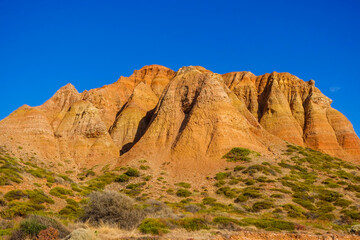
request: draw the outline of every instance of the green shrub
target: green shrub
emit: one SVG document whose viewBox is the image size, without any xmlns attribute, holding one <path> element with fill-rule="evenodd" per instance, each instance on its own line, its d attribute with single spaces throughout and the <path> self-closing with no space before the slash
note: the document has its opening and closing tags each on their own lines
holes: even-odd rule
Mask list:
<svg viewBox="0 0 360 240">
<path fill-rule="evenodd" d="M 77 184 L 73 183 L 71 185 L 72 190 L 77 192 L 81 192 L 82 190 Z"/>
<path fill-rule="evenodd" d="M 272 202 L 266 201 L 258 201 L 253 204 L 252 209 L 254 212 L 258 212 L 264 209 L 269 209 L 274 207 L 274 204 Z"/>
<path fill-rule="evenodd" d="M 284 189 L 277 188 L 273 188 L 269 190 L 274 191 L 275 191 L 287 194 L 291 194 L 292 192 L 288 190 Z"/>
<path fill-rule="evenodd" d="M 37 236 L 41 230 L 47 229 L 46 228 L 46 226 L 38 222 L 31 219 L 24 219 L 20 224 L 20 228 L 19 226 L 20 231 L 24 233 L 25 236 L 29 236 L 33 238 Z"/>
<path fill-rule="evenodd" d="M 58 237 L 63 238 L 69 234 L 70 233 L 68 229 L 62 224 L 54 219 L 49 217 L 34 215 L 33 215 L 21 221 L 19 228 L 14 231 L 10 239 L 25 239 L 27 237 L 31 237 L 32 239 L 37 236 L 39 240 L 45 238 L 40 238 L 40 234 L 39 234 L 42 230 L 51 228 L 56 230 L 58 234 Z"/>
<path fill-rule="evenodd" d="M 22 177 L 20 174 L 22 171 L 18 164 L 14 162 L 12 160 L 9 162 L 9 159 L 5 159 L 7 160 L 4 160 L 4 164 L 1 166 L 0 167 L 0 185 L 7 185 L 11 184 L 11 182 L 17 183 L 21 183 L 22 181 Z M 12 162 L 14 163 L 9 163 L 11 162 Z"/>
<path fill-rule="evenodd" d="M 342 213 L 346 216 L 350 217 L 352 219 L 356 220 L 360 220 L 360 212 L 355 210 L 342 210 L 341 213 Z"/>
<path fill-rule="evenodd" d="M 202 203 L 206 205 L 210 205 L 214 204 L 217 200 L 214 198 L 209 197 L 205 197 L 204 199 L 203 197 Z"/>
<path fill-rule="evenodd" d="M 140 168 L 142 170 L 146 170 L 150 169 L 150 167 L 146 165 L 140 165 L 139 169 Z"/>
<path fill-rule="evenodd" d="M 26 193 L 27 193 L 30 200 L 30 201 L 34 203 L 39 204 L 45 203 L 54 204 L 54 200 L 47 196 L 42 190 L 36 189 L 32 191 L 31 190 L 27 190 Z"/>
<path fill-rule="evenodd" d="M 142 182 L 138 183 L 129 184 L 125 187 L 128 189 L 136 189 L 145 185 L 147 184 L 145 182 Z"/>
<path fill-rule="evenodd" d="M 256 165 L 249 166 L 248 168 L 243 171 L 243 173 L 247 174 L 252 175 L 258 172 L 261 172 L 265 174 L 265 175 L 269 175 L 270 174 L 275 175 L 275 172 L 271 169 L 263 165 L 256 164 Z"/>
<path fill-rule="evenodd" d="M 140 176 L 140 172 L 136 169 L 132 168 L 129 168 L 125 173 L 127 176 L 132 177 L 138 177 Z"/>
<path fill-rule="evenodd" d="M 0 229 L 0 236 L 8 236 L 12 234 L 13 229 Z"/>
<path fill-rule="evenodd" d="M 287 215 L 292 218 L 303 218 L 304 216 L 304 211 L 299 207 L 291 204 L 287 204 L 283 206 L 282 206 L 285 211 L 287 211 Z"/>
<path fill-rule="evenodd" d="M 25 192 L 21 190 L 12 190 L 8 192 L 4 195 L 4 198 L 8 201 L 18 200 L 23 198 L 27 198 L 28 196 L 29 195 Z"/>
<path fill-rule="evenodd" d="M 51 176 L 47 176 L 46 179 L 47 179 L 47 183 L 55 183 L 55 177 Z"/>
<path fill-rule="evenodd" d="M 223 187 L 219 188 L 216 192 L 217 194 L 221 194 L 228 198 L 235 198 L 237 195 L 239 191 L 237 189 L 228 187 Z"/>
<path fill-rule="evenodd" d="M 223 180 L 229 177 L 231 174 L 230 172 L 219 172 L 218 174 L 217 172 L 215 179 L 218 180 Z"/>
<path fill-rule="evenodd" d="M 239 183 L 239 180 L 237 179 L 232 179 L 227 183 L 230 185 L 235 185 Z"/>
<path fill-rule="evenodd" d="M 36 212 L 45 208 L 43 205 L 33 203 L 29 202 L 19 202 L 13 201 L 9 203 L 6 209 L 4 209 L 1 213 L 1 217 L 5 219 L 11 219 L 17 216 L 23 217 Z"/>
<path fill-rule="evenodd" d="M 104 189 L 106 185 L 112 183 L 115 179 L 117 175 L 113 173 L 109 172 L 107 172 L 102 175 L 88 181 L 88 186 L 86 187 L 82 187 L 86 190 L 95 190 L 95 191 Z"/>
<path fill-rule="evenodd" d="M 222 217 L 222 216 L 220 217 L 215 217 L 213 220 L 214 223 L 219 224 L 224 224 L 233 223 L 239 225 L 240 223 L 240 221 L 239 220 L 227 217 Z"/>
<path fill-rule="evenodd" d="M 169 195 L 173 195 L 174 193 L 174 189 L 167 189 L 167 191 L 166 191 Z"/>
<path fill-rule="evenodd" d="M 238 167 L 237 165 L 234 169 L 235 172 L 244 170 L 246 167 L 238 165 Z"/>
<path fill-rule="evenodd" d="M 72 190 L 67 189 L 60 187 L 55 187 L 51 189 L 49 193 L 54 196 L 65 199 L 67 198 L 67 195 L 73 195 L 73 194 Z"/>
<path fill-rule="evenodd" d="M 188 231 L 195 231 L 203 229 L 209 229 L 209 228 L 205 219 L 199 218 L 185 218 L 177 221 L 178 225 L 179 225 L 184 228 Z"/>
<path fill-rule="evenodd" d="M 164 221 L 160 219 L 155 219 L 149 218 L 142 221 L 138 228 L 142 233 L 148 234 L 161 235 L 169 232 L 169 228 L 168 227 Z"/>
<path fill-rule="evenodd" d="M 311 201 L 298 198 L 293 198 L 293 202 L 294 202 L 311 211 L 315 210 L 316 208 L 312 203 Z"/>
<path fill-rule="evenodd" d="M 336 203 L 335 201 L 334 204 L 335 206 L 339 206 L 343 208 L 347 207 L 352 204 L 352 201 L 341 198 L 337 200 L 336 199 Z"/>
<path fill-rule="evenodd" d="M 148 176 L 144 176 L 143 179 L 146 181 L 148 181 L 152 179 L 152 176 L 150 175 L 146 175 Z"/>
<path fill-rule="evenodd" d="M 256 183 L 254 179 L 245 179 L 244 182 L 246 185 L 254 185 Z"/>
<path fill-rule="evenodd" d="M 178 189 L 176 193 L 177 196 L 180 197 L 188 197 L 192 194 L 191 193 L 189 190 L 185 189 Z"/>
<path fill-rule="evenodd" d="M 261 198 L 262 196 L 260 192 L 259 193 L 258 188 L 250 187 L 246 187 L 248 188 L 243 189 L 243 195 L 248 197 L 251 198 Z"/>
<path fill-rule="evenodd" d="M 58 230 L 59 236 L 61 238 L 63 238 L 67 236 L 70 232 L 62 223 L 55 219 L 50 217 L 44 216 L 35 215 L 31 215 L 29 218 L 29 219 L 38 223 L 39 224 L 46 226 L 46 228 L 53 228 L 57 230 Z"/>
<path fill-rule="evenodd" d="M 177 186 L 185 188 L 191 188 L 191 184 L 184 182 L 180 182 L 176 184 Z"/>
<path fill-rule="evenodd" d="M 34 177 L 39 178 L 45 178 L 48 173 L 45 169 L 38 168 L 36 169 L 29 169 L 27 172 L 34 176 Z"/>
<path fill-rule="evenodd" d="M 338 200 L 342 195 L 340 193 L 328 190 L 323 189 L 318 192 L 318 198 L 321 200 L 329 202 L 333 202 Z"/>
<path fill-rule="evenodd" d="M 128 182 L 130 178 L 129 176 L 125 174 L 120 174 L 122 175 L 117 176 L 114 181 L 117 182 Z"/>
<path fill-rule="evenodd" d="M 278 199 L 284 198 L 284 195 L 282 194 L 273 194 L 269 197 L 274 198 L 280 198 Z"/>
<path fill-rule="evenodd" d="M 242 225 L 241 224 L 239 221 L 239 220 L 228 217 L 216 217 L 213 219 L 213 223 L 215 223 L 219 229 L 225 229 L 232 230 L 236 230 L 238 225 Z"/>
<path fill-rule="evenodd" d="M 249 198 L 249 197 L 242 194 L 240 194 L 234 201 L 235 203 L 239 203 L 246 202 Z"/>
<path fill-rule="evenodd" d="M 276 181 L 266 178 L 268 177 L 262 176 L 260 177 L 259 177 L 255 180 L 258 182 L 269 183 L 274 182 Z"/>
<path fill-rule="evenodd" d="M 219 181 L 214 184 L 215 187 L 220 187 L 226 184 L 226 181 L 222 180 Z"/>
<path fill-rule="evenodd" d="M 231 149 L 228 153 L 223 156 L 223 158 L 227 159 L 228 162 L 240 162 L 238 161 L 250 162 L 251 160 L 252 159 L 248 156 L 252 153 L 255 153 L 250 150 L 245 148 L 240 148 L 239 147 Z M 259 155 L 258 152 L 257 154 Z"/>
<path fill-rule="evenodd" d="M 336 208 L 329 202 L 324 201 L 320 201 L 315 204 L 319 207 L 318 208 L 317 212 L 321 214 L 323 214 L 331 212 Z"/>
<path fill-rule="evenodd" d="M 60 215 L 65 216 L 69 218 L 73 218 L 76 219 L 80 217 L 82 215 L 83 211 L 78 205 L 70 204 L 68 203 L 65 207 L 60 210 L 59 213 Z"/>
</svg>

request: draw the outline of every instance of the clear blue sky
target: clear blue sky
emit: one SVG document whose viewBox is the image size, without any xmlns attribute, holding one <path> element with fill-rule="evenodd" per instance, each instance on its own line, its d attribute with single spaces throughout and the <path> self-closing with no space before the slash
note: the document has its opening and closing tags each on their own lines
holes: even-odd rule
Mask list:
<svg viewBox="0 0 360 240">
<path fill-rule="evenodd" d="M 70 82 L 80 91 L 97 87 L 114 82 L 120 75 L 129 76 L 133 70 L 149 64 L 162 64 L 175 70 L 186 65 L 199 65 L 218 73 L 246 70 L 258 75 L 274 71 L 292 73 L 305 80 L 314 79 L 317 87 L 334 100 L 333 107 L 341 111 L 350 119 L 358 133 L 360 133 L 360 106 L 359 102 L 360 84 L 360 0 L 320 0 L 293 0 L 273 1 L 269 0 L 223 1 L 172 0 L 162 1 L 126 1 L 60 0 L 32 1 L 0 0 L 0 79 L 1 83 L 0 106 L 0 119 L 4 118 L 14 110 L 24 104 L 34 106 L 39 105 L 52 96 L 57 89 Z"/>
</svg>

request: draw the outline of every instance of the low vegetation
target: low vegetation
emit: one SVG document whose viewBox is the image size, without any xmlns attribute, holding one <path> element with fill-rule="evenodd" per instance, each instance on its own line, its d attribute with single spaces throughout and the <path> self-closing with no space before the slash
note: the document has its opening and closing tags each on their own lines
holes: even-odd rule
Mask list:
<svg viewBox="0 0 360 240">
<path fill-rule="evenodd" d="M 350 227 L 360 223 L 360 210 L 357 203 L 360 199 L 360 167 L 316 151 L 289 144 L 282 156 L 275 160 L 269 160 L 255 152 L 244 148 L 234 148 L 224 156 L 225 167 L 213 175 L 204 179 L 204 186 L 183 181 L 169 182 L 168 173 L 162 170 L 154 175 L 154 169 L 147 166 L 145 160 L 141 160 L 138 165 L 125 166 L 114 169 L 110 167 L 94 167 L 90 169 L 82 169 L 80 174 L 75 175 L 76 171 L 69 171 L 64 175 L 53 173 L 37 166 L 31 161 L 26 162 L 0 154 L 0 184 L 9 185 L 10 189 L 0 194 L 0 215 L 4 223 L 2 228 L 0 223 L 0 235 L 7 235 L 14 239 L 58 239 L 63 238 L 70 233 L 62 223 L 90 224 L 94 227 L 106 225 L 150 235 L 165 235 L 173 231 L 210 231 L 217 230 L 237 231 L 248 227 L 262 229 L 269 231 L 336 231 L 347 233 Z M 29 189 L 11 187 L 21 183 L 28 178 L 37 180 Z M 60 202 L 61 208 L 56 207 Z M 20 222 L 14 224 L 15 219 Z"/>
</svg>

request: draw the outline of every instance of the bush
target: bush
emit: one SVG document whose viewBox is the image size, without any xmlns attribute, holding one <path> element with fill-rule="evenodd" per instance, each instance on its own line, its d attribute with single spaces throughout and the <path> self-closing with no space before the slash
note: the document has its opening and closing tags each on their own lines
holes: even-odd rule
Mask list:
<svg viewBox="0 0 360 240">
<path fill-rule="evenodd" d="M 178 225 L 179 225 L 189 231 L 195 231 L 203 229 L 209 229 L 209 228 L 205 219 L 199 218 L 185 218 L 177 221 Z"/>
<path fill-rule="evenodd" d="M 19 216 L 23 217 L 27 215 L 35 212 L 41 210 L 43 210 L 45 207 L 42 205 L 37 204 L 29 202 L 19 202 L 13 201 L 9 203 L 6 209 L 1 212 L 1 217 L 8 219 L 15 218 L 13 217 Z"/>
<path fill-rule="evenodd" d="M 238 196 L 234 201 L 236 203 L 246 202 L 249 198 L 249 197 L 242 194 Z"/>
<path fill-rule="evenodd" d="M 8 192 L 4 195 L 4 198 L 8 201 L 18 200 L 23 198 L 27 198 L 28 196 L 24 191 L 20 190 L 12 190 Z"/>
<path fill-rule="evenodd" d="M 46 203 L 54 204 L 54 201 L 49 197 L 41 190 L 37 189 L 36 189 L 32 191 L 29 191 L 31 190 L 26 191 L 31 201 L 32 202 L 37 204 Z"/>
<path fill-rule="evenodd" d="M 329 202 L 333 202 L 339 199 L 342 195 L 340 193 L 328 190 L 324 190 L 326 189 L 319 191 L 318 199 L 319 198 L 321 200 Z"/>
<path fill-rule="evenodd" d="M 252 210 L 256 212 L 258 212 L 264 209 L 269 209 L 274 207 L 274 204 L 268 201 L 258 201 L 260 202 L 255 202 L 252 207 Z"/>
<path fill-rule="evenodd" d="M 226 197 L 229 198 L 235 198 L 237 196 L 238 190 L 233 188 L 233 189 L 229 187 L 223 187 L 219 188 L 216 192 L 218 194 L 222 194 Z"/>
<path fill-rule="evenodd" d="M 126 229 L 131 229 L 137 226 L 141 221 L 144 217 L 144 211 L 136 207 L 134 200 L 127 196 L 113 191 L 105 191 L 101 192 L 94 192 L 89 195 L 90 199 L 89 204 L 85 206 L 84 210 L 84 214 L 82 218 L 83 221 L 88 221 L 93 224 L 97 225 L 102 222 L 107 223 L 113 224 L 117 224 L 119 228 Z"/>
<path fill-rule="evenodd" d="M 76 218 L 80 217 L 82 213 L 82 209 L 80 207 L 73 205 L 69 204 L 59 211 L 59 213 L 60 215 L 71 218 Z"/>
<path fill-rule="evenodd" d="M 282 194 L 273 194 L 269 197 L 274 198 L 280 198 L 278 199 L 284 198 L 284 195 Z"/>
<path fill-rule="evenodd" d="M 169 228 L 168 227 L 164 221 L 160 219 L 155 219 L 149 218 L 144 220 L 143 220 L 139 227 L 137 228 L 143 233 L 148 234 L 161 235 L 169 232 Z"/>
<path fill-rule="evenodd" d="M 214 204 L 217 200 L 214 198 L 209 197 L 205 197 L 202 201 L 203 204 L 210 205 Z"/>
<path fill-rule="evenodd" d="M 350 217 L 352 219 L 356 220 L 360 220 L 360 213 L 359 211 L 351 210 L 344 210 L 340 212 L 342 213 L 346 216 Z"/>
<path fill-rule="evenodd" d="M 35 222 L 46 227 L 46 229 L 52 228 L 57 230 L 60 238 L 63 238 L 67 236 L 70 232 L 63 224 L 53 218 L 48 217 L 44 216 L 35 215 L 31 215 L 28 219 L 31 221 Z"/>
<path fill-rule="evenodd" d="M 177 186 L 185 188 L 191 188 L 191 184 L 184 182 L 180 182 L 176 184 Z"/>
<path fill-rule="evenodd" d="M 237 226 L 242 224 L 237 220 L 232 218 L 226 217 L 216 217 L 213 219 L 213 223 L 214 223 L 219 227 L 217 228 L 231 230 L 236 230 L 238 229 Z"/>
<path fill-rule="evenodd" d="M 341 198 L 337 200 L 334 204 L 334 205 L 339 206 L 343 208 L 347 207 L 352 204 L 352 201 Z"/>
<path fill-rule="evenodd" d="M 304 213 L 303 209 L 297 206 L 291 204 L 287 204 L 283 206 L 283 209 L 287 211 L 287 215 L 292 218 L 302 218 L 304 217 Z"/>
<path fill-rule="evenodd" d="M 298 198 L 293 198 L 293 202 L 297 203 L 298 204 L 307 209 L 312 211 L 316 209 L 316 208 L 312 203 L 311 201 Z"/>
<path fill-rule="evenodd" d="M 260 192 L 259 193 L 258 188 L 246 187 L 248 188 L 243 189 L 243 195 L 248 197 L 251 198 L 261 198 L 262 196 Z"/>
<path fill-rule="evenodd" d="M 146 170 L 150 169 L 150 166 L 144 165 L 140 165 L 139 169 L 140 168 L 142 170 Z"/>
<path fill-rule="evenodd" d="M 114 181 L 117 182 L 128 182 L 130 178 L 129 176 L 125 174 L 120 174 L 122 175 L 117 176 Z"/>
<path fill-rule="evenodd" d="M 54 196 L 65 199 L 67 198 L 67 195 L 73 195 L 73 194 L 72 190 L 70 190 L 60 187 L 55 187 L 51 189 L 49 193 Z"/>
<path fill-rule="evenodd" d="M 229 177 L 231 174 L 230 172 L 219 172 L 218 174 L 217 172 L 215 179 L 218 180 L 223 180 Z"/>
<path fill-rule="evenodd" d="M 129 168 L 125 173 L 127 176 L 132 177 L 138 177 L 140 176 L 140 172 L 136 169 L 132 168 Z"/>
<path fill-rule="evenodd" d="M 251 160 L 252 159 L 248 156 L 252 153 L 254 153 L 250 150 L 245 148 L 240 148 L 239 147 L 231 149 L 228 153 L 223 156 L 223 158 L 227 159 L 228 162 L 240 162 L 238 161 L 250 162 Z"/>
<path fill-rule="evenodd" d="M 225 217 L 219 216 L 220 217 L 215 217 L 213 220 L 213 222 L 217 224 L 221 224 L 234 223 L 238 225 L 240 224 L 239 220 L 234 219 L 229 217 Z"/>
<path fill-rule="evenodd" d="M 336 209 L 331 203 L 324 201 L 320 201 L 315 204 L 318 206 L 318 210 L 316 211 L 320 214 L 323 214 L 331 212 Z"/>
<path fill-rule="evenodd" d="M 189 197 L 191 194 L 191 192 L 185 189 L 178 189 L 178 191 L 176 193 L 177 196 L 180 197 Z"/>
<path fill-rule="evenodd" d="M 20 224 L 20 228 L 19 226 L 20 231 L 22 231 L 24 236 L 29 236 L 33 238 L 37 236 L 41 230 L 47 229 L 46 228 L 46 226 L 38 222 L 31 219 L 24 219 Z"/>
<path fill-rule="evenodd" d="M 72 183 L 71 186 L 72 190 L 78 192 L 82 192 L 82 190 L 79 186 L 74 183 Z"/>
<path fill-rule="evenodd" d="M 239 166 L 239 165 L 235 167 L 234 170 L 235 172 L 244 170 L 246 168 L 243 166 Z"/>
</svg>

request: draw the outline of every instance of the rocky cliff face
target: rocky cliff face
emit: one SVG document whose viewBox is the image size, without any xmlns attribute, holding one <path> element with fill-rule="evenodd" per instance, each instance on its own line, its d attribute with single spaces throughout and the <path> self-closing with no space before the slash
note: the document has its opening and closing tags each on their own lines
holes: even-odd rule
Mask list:
<svg viewBox="0 0 360 240">
<path fill-rule="evenodd" d="M 261 125 L 269 132 L 289 142 L 323 151 L 336 156 L 349 159 L 359 160 L 360 156 L 359 154 L 360 142 L 351 125 L 347 119 L 339 112 L 331 108 L 331 100 L 324 95 L 314 86 L 315 82 L 312 80 L 305 82 L 288 73 L 278 73 L 266 74 L 258 77 L 248 72 L 240 72 L 236 73 L 229 73 L 223 75 L 224 80 L 227 85 L 242 101 L 246 103 L 249 110 L 258 120 Z"/>
<path fill-rule="evenodd" d="M 72 168 L 102 164 L 127 161 L 144 157 L 160 162 L 174 161 L 178 169 L 197 166 L 201 170 L 218 166 L 217 159 L 234 146 L 246 147 L 267 154 L 276 154 L 277 147 L 285 144 L 284 140 L 295 144 L 312 148 L 352 161 L 360 161 L 360 141 L 346 117 L 331 107 L 331 100 L 322 94 L 315 86 L 315 82 L 311 80 L 306 82 L 288 73 L 274 73 L 257 76 L 249 72 L 236 72 L 220 75 L 200 67 L 184 67 L 176 72 L 160 65 L 151 65 L 134 72 L 130 77 L 120 77 L 117 82 L 100 88 L 80 93 L 70 84 L 63 87 L 50 99 L 41 106 L 37 107 L 23 106 L 0 122 L 0 143 L 11 149 L 16 153 L 27 152 L 35 152 L 38 159 L 54 162 L 62 162 L 67 161 Z"/>
</svg>

